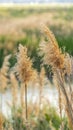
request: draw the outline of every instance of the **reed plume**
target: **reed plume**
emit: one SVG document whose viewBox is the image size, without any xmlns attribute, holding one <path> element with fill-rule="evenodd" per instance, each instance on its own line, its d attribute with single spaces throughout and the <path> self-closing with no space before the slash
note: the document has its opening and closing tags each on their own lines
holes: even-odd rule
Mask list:
<svg viewBox="0 0 73 130">
<path fill-rule="evenodd" d="M 22 93 L 25 92 L 25 106 L 26 116 L 26 120 L 27 118 L 27 88 L 28 82 L 33 80 L 36 74 L 36 72 L 32 67 L 32 62 L 30 58 L 28 56 L 27 52 L 27 48 L 23 46 L 20 44 L 18 48 L 17 59 L 16 71 L 18 72 L 19 76 L 19 77 L 21 81 L 24 85 L 22 90 L 23 92 L 21 92 L 22 95 L 20 96 L 23 98 L 24 97 L 24 93 Z M 21 100 L 23 100 L 20 102 L 23 102 L 24 99 L 22 99 Z"/>
<path fill-rule="evenodd" d="M 0 70 L 0 91 L 3 92 L 4 90 L 5 89 L 6 89 L 8 81 L 8 77 L 6 76 L 8 76 L 9 66 L 10 65 L 9 60 L 11 56 L 12 55 L 9 55 L 5 57 L 2 67 Z"/>
<path fill-rule="evenodd" d="M 50 28 L 49 30 L 46 26 L 45 30 L 45 34 L 46 33 L 49 39 L 49 41 L 47 43 L 43 44 L 44 43 L 40 44 L 40 52 L 41 50 L 40 54 L 44 56 L 43 57 L 44 64 L 50 65 L 52 68 L 53 74 L 55 77 L 55 81 L 56 79 L 57 85 L 56 83 L 58 90 L 58 91 L 60 95 L 60 91 L 61 91 L 64 97 L 65 103 L 65 108 L 67 116 L 69 120 L 69 124 L 73 130 L 73 111 L 71 102 L 66 89 L 65 83 L 65 79 L 66 75 L 70 75 L 72 71 L 71 62 L 69 62 L 70 60 L 70 58 L 68 54 L 64 53 L 62 53 L 61 49 L 59 47 L 55 37 L 50 30 Z"/>
<path fill-rule="evenodd" d="M 43 58 L 44 64 L 48 64 L 52 66 L 54 69 L 57 68 L 62 69 L 64 66 L 64 56 L 65 58 L 64 53 L 63 55 L 61 50 L 60 50 L 56 40 L 54 36 L 50 30 L 46 27 L 45 30 L 45 32 L 49 38 L 49 41 L 45 43 L 41 43 L 40 46 L 40 55 L 44 55 Z"/>
</svg>

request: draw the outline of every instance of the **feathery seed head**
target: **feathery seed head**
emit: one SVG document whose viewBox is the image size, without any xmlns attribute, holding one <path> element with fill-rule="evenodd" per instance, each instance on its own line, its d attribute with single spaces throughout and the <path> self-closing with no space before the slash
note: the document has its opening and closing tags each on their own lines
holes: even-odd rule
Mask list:
<svg viewBox="0 0 73 130">
<path fill-rule="evenodd" d="M 20 80 L 23 82 L 28 82 L 33 79 L 35 71 L 34 70 L 32 67 L 32 62 L 28 56 L 27 52 L 27 48 L 23 46 L 20 44 L 18 50 L 19 48 L 19 51 L 17 55 L 17 64 L 16 68 L 18 73 L 19 73 Z"/>
<path fill-rule="evenodd" d="M 72 61 L 72 57 L 67 53 L 66 53 L 64 62 L 64 66 L 65 70 L 64 69 L 65 72 L 64 73 L 70 76 L 72 73 L 72 66 L 73 68 Z"/>
<path fill-rule="evenodd" d="M 5 57 L 4 60 L 1 70 L 1 73 L 6 76 L 9 69 L 9 64 L 10 66 L 9 60 L 11 57 L 11 55 L 9 55 Z"/>
<path fill-rule="evenodd" d="M 62 53 L 59 47 L 58 46 L 57 42 L 55 38 L 55 37 L 50 30 L 46 28 L 45 33 L 46 31 L 47 36 L 49 37 L 49 41 L 46 43 L 45 44 L 41 43 L 40 46 L 40 52 L 41 50 L 40 54 L 42 55 L 43 53 L 44 57 L 43 55 L 44 64 L 48 64 L 52 66 L 54 68 L 56 68 L 63 69 L 64 65 L 64 59 L 65 55 L 63 54 Z"/>
</svg>

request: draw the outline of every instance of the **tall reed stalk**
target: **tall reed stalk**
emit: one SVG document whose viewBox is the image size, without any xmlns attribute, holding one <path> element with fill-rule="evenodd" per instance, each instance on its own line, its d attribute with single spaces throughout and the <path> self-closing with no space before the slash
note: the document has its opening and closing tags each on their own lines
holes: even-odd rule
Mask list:
<svg viewBox="0 0 73 130">
<path fill-rule="evenodd" d="M 23 104 L 25 103 L 25 115 L 27 120 L 28 115 L 27 110 L 28 109 L 27 106 L 27 85 L 30 81 L 34 80 L 36 76 L 36 72 L 32 67 L 32 61 L 28 56 L 27 48 L 23 46 L 20 44 L 18 49 L 17 58 L 17 63 L 15 69 L 16 67 L 15 71 L 18 73 L 19 77 L 20 80 L 22 84 L 25 84 L 25 88 L 23 85 L 22 90 L 21 95 L 22 93 L 21 98 L 22 98 L 21 101 Z M 24 101 L 24 90 L 25 92 L 25 102 Z"/>
<path fill-rule="evenodd" d="M 28 108 L 27 103 L 28 105 L 27 100 L 27 83 L 25 83 L 25 109 L 26 113 L 25 111 L 26 115 L 26 121 L 28 118 Z"/>
<path fill-rule="evenodd" d="M 55 79 L 57 83 L 57 86 L 58 90 L 60 90 L 60 91 L 58 91 L 60 95 L 60 92 L 61 91 L 64 97 L 65 101 L 64 107 L 65 109 L 66 114 L 68 118 L 70 127 L 71 127 L 72 130 L 73 128 L 73 114 L 72 101 L 71 101 L 73 97 L 68 95 L 72 95 L 71 92 L 72 94 L 71 90 L 72 91 L 70 83 L 70 80 L 69 83 L 69 88 L 70 90 L 68 91 L 65 85 L 65 78 L 69 76 L 68 75 L 70 76 L 72 72 L 72 67 L 73 67 L 71 63 L 72 62 L 68 62 L 71 60 L 71 56 L 70 58 L 69 54 L 65 53 L 62 53 L 62 51 L 59 47 L 55 37 L 51 31 L 46 26 L 45 28 L 45 32 L 48 37 L 49 38 L 47 43 L 41 43 L 40 46 L 40 55 L 44 56 L 43 57 L 43 60 L 44 64 L 50 65 L 52 67 L 52 71 Z M 61 109 L 60 112 L 61 114 Z"/>
</svg>

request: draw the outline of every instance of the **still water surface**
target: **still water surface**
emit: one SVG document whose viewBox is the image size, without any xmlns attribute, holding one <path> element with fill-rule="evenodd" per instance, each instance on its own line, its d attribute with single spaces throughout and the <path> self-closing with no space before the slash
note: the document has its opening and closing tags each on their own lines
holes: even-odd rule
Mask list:
<svg viewBox="0 0 73 130">
<path fill-rule="evenodd" d="M 57 88 L 53 88 L 46 86 L 47 87 L 43 88 L 43 95 L 52 105 L 56 107 L 58 104 L 58 93 L 56 89 Z M 2 110 L 3 112 L 6 116 L 10 114 L 10 109 L 8 104 L 11 104 L 12 98 L 12 96 L 10 90 L 6 91 L 3 95 L 2 93 Z M 37 100 L 39 100 L 39 90 L 35 88 L 34 90 L 30 88 L 28 90 L 28 103 L 32 97 L 32 101 L 35 102 Z M 18 100 L 20 100 L 20 92 L 18 92 Z M 1 94 L 0 96 L 0 101 L 1 99 Z"/>
</svg>

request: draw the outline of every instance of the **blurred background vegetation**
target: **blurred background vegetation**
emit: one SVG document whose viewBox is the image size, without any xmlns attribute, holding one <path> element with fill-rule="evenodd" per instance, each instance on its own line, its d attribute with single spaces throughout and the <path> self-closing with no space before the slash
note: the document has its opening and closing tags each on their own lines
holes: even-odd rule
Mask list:
<svg viewBox="0 0 73 130">
<path fill-rule="evenodd" d="M 33 66 L 39 70 L 40 70 L 40 67 L 41 59 L 38 55 L 38 54 L 37 50 L 40 43 L 40 42 L 44 40 L 44 35 L 41 30 L 41 29 L 44 30 L 43 25 L 49 26 L 51 30 L 52 30 L 56 37 L 60 47 L 62 47 L 64 51 L 66 51 L 73 55 L 73 6 L 66 7 L 60 6 L 39 5 L 31 6 L 33 5 L 29 5 L 20 7 L 22 6 L 2 7 L 1 5 L 0 10 L 0 68 L 1 66 L 5 55 L 10 54 L 12 54 L 12 57 L 10 61 L 12 66 L 15 64 L 16 60 L 14 57 L 15 57 L 17 47 L 19 43 L 20 43 L 27 46 L 29 51 L 29 54 L 34 61 L 34 65 Z"/>
</svg>

